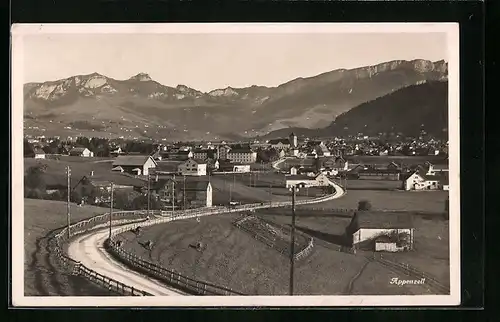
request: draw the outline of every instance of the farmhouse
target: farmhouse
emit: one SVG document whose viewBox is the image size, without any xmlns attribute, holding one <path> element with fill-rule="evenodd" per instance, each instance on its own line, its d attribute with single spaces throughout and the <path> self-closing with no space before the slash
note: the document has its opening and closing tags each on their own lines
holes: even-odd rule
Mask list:
<svg viewBox="0 0 500 322">
<path fill-rule="evenodd" d="M 409 250 L 413 250 L 414 240 L 414 227 L 411 215 L 403 213 L 376 212 L 368 211 L 357 211 L 354 215 L 350 223 L 346 228 L 346 236 L 352 240 L 352 245 L 355 249 L 359 249 L 375 251 L 388 251 L 392 252 Z"/>
<path fill-rule="evenodd" d="M 173 178 L 158 180 L 153 185 L 152 190 L 155 191 L 159 199 L 166 204 L 166 208 L 169 209 L 172 205 L 172 200 L 173 202 L 174 208 L 183 208 L 212 207 L 212 194 L 213 190 L 210 181 L 191 180 L 186 177 L 184 178 Z"/>
<path fill-rule="evenodd" d="M 239 149 L 234 149 L 230 150 L 227 154 L 227 159 L 228 159 L 233 163 L 255 163 L 257 159 L 257 153 L 249 148 L 241 148 Z"/>
<path fill-rule="evenodd" d="M 323 162 L 323 166 L 328 169 L 339 172 L 340 171 L 347 171 L 348 169 L 348 161 L 345 160 L 341 157 L 338 157 L 334 158 L 330 158 Z"/>
<path fill-rule="evenodd" d="M 415 171 L 408 176 L 404 181 L 404 190 L 449 190 L 448 183 L 448 175 L 434 175 L 422 174 L 418 171 Z"/>
<path fill-rule="evenodd" d="M 182 175 L 191 176 L 203 176 L 207 175 L 207 163 L 202 160 L 190 159 L 188 159 L 188 160 L 178 165 L 178 173 Z"/>
<path fill-rule="evenodd" d="M 34 154 L 34 158 L 37 159 L 45 159 L 46 154 L 45 153 L 40 147 L 34 147 L 33 150 Z"/>
<path fill-rule="evenodd" d="M 297 185 L 301 185 L 305 187 L 322 186 L 327 186 L 331 183 L 330 182 L 327 177 L 323 174 L 319 174 L 313 177 L 312 177 L 305 175 L 286 175 L 285 178 L 286 184 L 285 182 L 286 188 L 289 188 Z"/>
<path fill-rule="evenodd" d="M 149 175 L 151 169 L 156 168 L 157 164 L 151 156 L 145 155 L 127 155 L 123 156 L 118 156 L 116 160 L 112 163 L 112 171 L 117 171 L 124 172 L 137 175 Z"/>
<path fill-rule="evenodd" d="M 449 167 L 448 163 L 443 163 L 435 164 L 428 162 L 426 162 L 427 172 L 428 175 L 436 175 L 446 173 L 450 172 L 449 171 Z"/>
<path fill-rule="evenodd" d="M 93 157 L 94 155 L 94 153 L 87 148 L 83 147 L 75 147 L 69 151 L 69 155 L 71 156 L 88 157 Z"/>
<path fill-rule="evenodd" d="M 123 152 L 121 148 L 122 147 L 116 147 L 114 150 L 110 151 L 110 155 L 113 156 L 117 156 L 123 154 Z"/>
</svg>

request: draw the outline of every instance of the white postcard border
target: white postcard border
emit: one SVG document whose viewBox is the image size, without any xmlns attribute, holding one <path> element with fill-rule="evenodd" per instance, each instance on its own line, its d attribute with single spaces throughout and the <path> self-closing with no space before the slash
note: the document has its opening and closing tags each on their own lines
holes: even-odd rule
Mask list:
<svg viewBox="0 0 500 322">
<path fill-rule="evenodd" d="M 11 141 L 12 181 L 11 185 L 12 197 L 12 243 L 11 247 L 12 259 L 12 302 L 14 306 L 33 307 L 57 307 L 62 306 L 81 307 L 119 306 L 132 307 L 146 306 L 153 307 L 159 306 L 164 307 L 204 306 L 208 307 L 229 306 L 273 306 L 322 306 L 327 307 L 350 306 L 451 306 L 460 304 L 460 144 L 459 119 L 459 29 L 457 23 L 297 23 L 234 24 L 209 23 L 211 24 L 17 24 L 12 26 L 12 107 L 11 111 L 12 137 Z M 23 36 L 35 34 L 129 33 L 140 34 L 163 33 L 348 33 L 426 33 L 424 32 L 447 33 L 448 46 L 449 121 L 450 215 L 449 223 L 450 245 L 450 295 L 425 295 L 325 296 L 176 296 L 154 297 L 94 297 L 24 296 L 24 252 L 20 251 L 24 244 L 23 152 L 22 148 L 23 126 Z"/>
</svg>

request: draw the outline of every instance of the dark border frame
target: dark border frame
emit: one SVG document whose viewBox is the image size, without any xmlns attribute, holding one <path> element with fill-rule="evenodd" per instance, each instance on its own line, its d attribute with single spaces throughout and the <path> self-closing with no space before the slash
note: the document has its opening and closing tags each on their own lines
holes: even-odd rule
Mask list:
<svg viewBox="0 0 500 322">
<path fill-rule="evenodd" d="M 478 308 L 483 306 L 484 300 L 484 186 L 484 26 L 485 3 L 478 1 L 398 2 L 282 2 L 278 1 L 229 3 L 225 2 L 204 3 L 163 1 L 154 2 L 145 0 L 140 2 L 124 1 L 79 2 L 69 1 L 35 1 L 19 0 L 12 3 L 12 23 L 69 22 L 91 23 L 100 22 L 460 22 L 460 54 L 461 180 L 462 184 L 461 193 L 461 238 L 462 308 Z M 15 319 L 32 319 L 43 314 L 44 319 L 51 319 L 64 316 L 61 309 L 43 312 L 39 310 L 27 311 L 15 309 Z M 71 314 L 72 319 L 87 321 L 99 317 L 103 320 L 111 318 L 110 310 L 102 311 L 83 309 L 77 314 Z M 142 319 L 146 316 L 156 315 L 158 308 L 149 311 L 120 314 L 122 318 Z M 399 315 L 397 311 L 384 311 L 384 320 L 391 316 Z M 218 319 L 230 318 L 235 316 L 231 313 L 218 315 Z M 416 311 L 411 313 L 417 318 L 428 314 Z M 464 189 L 465 185 L 475 187 L 472 189 Z M 372 313 L 371 320 L 380 315 Z M 7 231 L 11 234 L 10 225 L 6 225 Z M 7 256 L 11 250 L 8 243 Z M 247 312 L 249 317 L 254 312 Z M 10 255 L 6 261 L 10 263 Z M 173 312 L 168 312 L 171 318 Z"/>
</svg>

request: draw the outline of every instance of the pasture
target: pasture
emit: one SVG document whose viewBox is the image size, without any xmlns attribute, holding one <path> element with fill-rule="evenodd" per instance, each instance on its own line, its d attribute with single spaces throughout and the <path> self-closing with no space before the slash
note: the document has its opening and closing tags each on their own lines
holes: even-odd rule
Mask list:
<svg viewBox="0 0 500 322">
<path fill-rule="evenodd" d="M 266 244 L 255 239 L 249 234 L 234 226 L 233 222 L 241 217 L 237 214 L 225 214 L 216 216 L 202 217 L 199 223 L 194 219 L 176 221 L 144 228 L 138 237 L 132 232 L 123 233 L 117 237 L 124 241 L 123 246 L 126 250 L 135 253 L 144 259 L 174 270 L 189 277 L 227 287 L 251 295 L 287 295 L 289 280 L 289 259 Z M 365 277 L 367 261 L 364 257 L 340 252 L 319 239 L 310 254 L 295 263 L 295 294 L 308 295 L 321 295 L 374 294 L 429 294 L 425 287 L 415 285 L 400 287 L 391 287 L 389 280 L 398 275 L 377 264 L 370 263 L 371 275 Z M 140 245 L 150 239 L 154 245 L 151 251 Z M 385 288 L 375 283 L 365 283 L 372 278 L 384 282 Z M 206 247 L 201 251 L 189 246 L 200 242 Z"/>
<path fill-rule="evenodd" d="M 346 208 L 353 209 L 357 208 L 359 200 L 370 200 L 373 209 L 384 210 L 427 212 L 443 213 L 445 208 L 445 202 L 448 196 L 448 191 L 388 191 L 366 190 L 350 190 L 348 186 L 346 195 L 340 198 L 320 203 L 308 205 L 303 205 L 297 206 L 298 208 L 311 209 L 323 208 L 326 209 L 333 209 Z"/>
<path fill-rule="evenodd" d="M 403 182 L 399 180 L 395 181 L 387 180 L 366 180 L 362 179 L 360 180 L 351 180 L 341 181 L 347 189 L 352 190 L 401 190 Z"/>
<path fill-rule="evenodd" d="M 213 189 L 213 203 L 219 205 L 224 205 L 228 204 L 229 200 L 238 201 L 242 203 L 271 202 L 291 201 L 291 192 L 284 187 L 284 178 L 282 183 L 281 181 L 280 174 L 272 173 L 259 174 L 220 174 L 211 176 L 210 179 Z M 322 195 L 322 190 L 318 188 L 309 188 L 301 190 L 297 195 L 297 200 L 308 199 Z"/>
<path fill-rule="evenodd" d="M 79 296 L 88 296 L 109 295 L 109 292 L 103 290 L 81 277 L 69 275 L 59 271 L 54 261 L 47 248 L 47 235 L 54 231 L 66 225 L 66 203 L 57 201 L 28 199 L 24 199 L 24 292 L 26 296 L 47 296 L 51 295 L 58 296 L 64 295 Z M 108 209 L 90 206 L 79 207 L 72 203 L 71 208 L 71 222 L 74 223 L 106 212 Z"/>
<path fill-rule="evenodd" d="M 431 274 L 436 277 L 444 284 L 449 284 L 450 275 L 449 266 L 449 230 L 448 221 L 443 219 L 439 214 L 433 215 L 420 215 L 408 212 L 408 216 L 413 216 L 413 222 L 415 229 L 414 246 L 415 250 L 410 252 L 390 253 L 383 253 L 383 257 L 388 260 L 401 263 L 408 264 L 420 270 Z M 296 229 L 313 237 L 320 243 L 326 243 L 329 247 L 333 247 L 337 249 L 345 242 L 343 235 L 352 218 L 353 213 L 341 212 L 300 209 L 296 211 Z M 291 225 L 291 209 L 267 209 L 265 210 L 258 210 L 256 213 L 266 219 L 282 225 Z"/>
</svg>

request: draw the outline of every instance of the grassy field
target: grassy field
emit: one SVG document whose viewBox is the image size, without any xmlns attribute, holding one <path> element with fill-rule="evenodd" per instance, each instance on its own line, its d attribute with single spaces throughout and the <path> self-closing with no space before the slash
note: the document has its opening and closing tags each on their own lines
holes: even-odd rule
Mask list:
<svg viewBox="0 0 500 322">
<path fill-rule="evenodd" d="M 109 295 L 109 293 L 95 286 L 81 277 L 68 275 L 57 270 L 52 257 L 47 249 L 47 240 L 46 236 L 54 230 L 58 229 L 66 225 L 66 203 L 57 201 L 24 199 L 24 291 L 26 296 L 47 296 L 51 295 L 56 296 L 66 295 L 79 296 L 88 296 Z M 72 222 L 76 222 L 100 214 L 105 213 L 107 209 L 90 206 L 78 207 L 73 204 L 71 208 Z"/>
<path fill-rule="evenodd" d="M 200 224 L 194 220 L 184 220 L 144 228 L 139 237 L 130 232 L 120 235 L 127 250 L 135 253 L 143 258 L 196 279 L 210 282 L 252 295 L 287 295 L 289 280 L 289 259 L 263 243 L 256 240 L 246 233 L 233 226 L 232 222 L 241 217 L 235 213 L 201 218 Z M 337 251 L 327 243 L 318 240 L 311 254 L 296 263 L 295 272 L 295 294 L 309 295 L 330 294 L 393 294 L 427 294 L 427 290 L 418 286 L 394 287 L 382 287 L 374 282 L 365 282 L 369 280 L 383 281 L 388 286 L 388 281 L 396 275 L 378 264 L 370 264 L 371 276 L 366 276 L 366 259 L 361 256 L 355 256 Z M 207 248 L 201 253 L 188 245 L 201 241 Z M 140 245 L 147 240 L 153 241 L 153 248 L 150 252 Z"/>
<path fill-rule="evenodd" d="M 349 190 L 401 190 L 402 186 L 402 181 L 380 180 L 347 180 L 345 184 L 343 179 L 342 182 Z"/>
<path fill-rule="evenodd" d="M 291 192 L 283 186 L 279 187 L 271 187 L 263 182 L 271 182 L 277 178 L 277 175 L 273 173 L 267 173 L 265 174 L 260 174 L 257 180 L 257 186 L 250 185 L 250 176 L 247 174 L 237 174 L 233 176 L 233 174 L 217 175 L 211 176 L 210 180 L 213 187 L 213 203 L 217 205 L 227 205 L 230 199 L 243 203 L 272 202 L 291 201 Z M 297 196 L 297 200 L 308 199 L 321 195 L 321 190 L 317 188 L 310 188 L 302 190 Z M 270 178 L 266 178 L 269 174 Z"/>
<path fill-rule="evenodd" d="M 298 206 L 298 208 L 302 208 L 306 209 L 317 208 L 333 209 L 346 208 L 353 209 L 357 208 L 359 200 L 368 200 L 372 203 L 372 208 L 382 210 L 388 210 L 426 212 L 432 212 L 441 213 L 444 211 L 445 201 L 448 195 L 448 191 L 387 191 L 365 190 L 350 190 L 348 186 L 347 194 L 340 198 L 316 204 Z"/>
<path fill-rule="evenodd" d="M 408 216 L 413 216 L 413 222 L 415 226 L 415 232 L 414 243 L 415 250 L 411 252 L 389 253 L 383 253 L 384 259 L 411 265 L 420 270 L 431 274 L 436 277 L 444 284 L 449 284 L 450 275 L 449 268 L 449 230 L 448 221 L 444 220 L 438 214 L 434 216 L 414 215 L 408 212 Z M 352 214 L 348 213 L 334 213 L 327 211 L 310 211 L 306 209 L 296 211 L 296 225 L 298 230 L 308 234 L 320 241 L 328 243 L 332 247 L 337 246 L 336 249 L 340 249 L 343 240 L 342 236 L 346 228 L 350 223 Z M 290 224 L 291 218 L 291 209 L 268 209 L 256 211 L 264 218 L 278 223 L 282 225 Z"/>
</svg>

